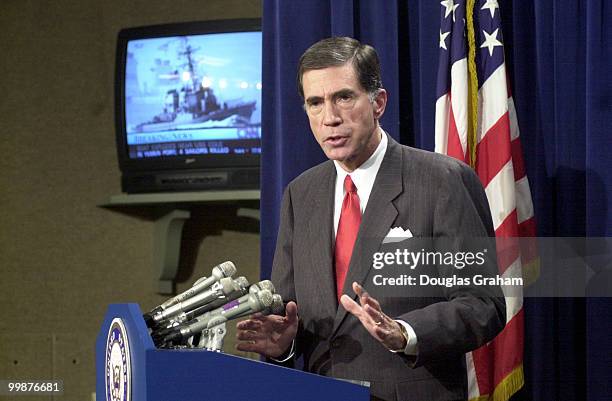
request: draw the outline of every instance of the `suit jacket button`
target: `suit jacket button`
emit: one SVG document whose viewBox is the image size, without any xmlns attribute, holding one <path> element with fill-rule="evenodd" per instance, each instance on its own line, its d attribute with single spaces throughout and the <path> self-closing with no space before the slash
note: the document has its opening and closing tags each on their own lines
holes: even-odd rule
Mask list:
<svg viewBox="0 0 612 401">
<path fill-rule="evenodd" d="M 341 347 L 341 341 L 337 339 L 336 339 L 332 341 L 331 345 L 332 349 L 337 349 Z"/>
</svg>

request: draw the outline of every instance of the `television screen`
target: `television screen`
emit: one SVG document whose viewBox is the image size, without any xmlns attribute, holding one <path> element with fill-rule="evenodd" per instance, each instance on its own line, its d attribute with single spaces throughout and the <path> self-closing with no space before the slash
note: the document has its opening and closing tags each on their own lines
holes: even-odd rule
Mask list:
<svg viewBox="0 0 612 401">
<path fill-rule="evenodd" d="M 131 192 L 198 189 L 205 188 L 257 186 L 258 182 L 246 183 L 244 174 L 233 177 L 237 172 L 232 167 L 258 167 L 261 146 L 262 36 L 259 30 L 245 30 L 252 20 L 231 20 L 134 28 L 120 31 L 118 49 L 118 136 L 119 158 L 124 177 L 124 190 Z M 142 188 L 126 188 L 126 174 L 129 182 L 149 182 Z M 162 177 L 167 182 L 181 185 L 162 185 Z M 255 176 L 252 170 L 248 175 Z"/>
</svg>

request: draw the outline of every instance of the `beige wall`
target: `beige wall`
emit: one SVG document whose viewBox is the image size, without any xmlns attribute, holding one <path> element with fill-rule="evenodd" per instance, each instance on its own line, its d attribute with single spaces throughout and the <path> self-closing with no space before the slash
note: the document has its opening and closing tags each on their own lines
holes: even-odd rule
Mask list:
<svg viewBox="0 0 612 401">
<path fill-rule="evenodd" d="M 94 341 L 108 303 L 137 302 L 145 310 L 158 304 L 165 298 L 156 294 L 152 271 L 153 222 L 102 209 L 96 206 L 120 191 L 120 176 L 116 157 L 113 106 L 114 63 L 116 34 L 123 27 L 208 19 L 261 17 L 261 0 L 160 0 L 156 1 L 88 0 L 3 0 L 0 4 L 0 164 L 0 298 L 2 309 L 0 320 L 0 379 L 57 378 L 65 381 L 65 400 L 89 400 L 94 389 Z M 251 224 L 250 233 L 226 210 L 210 212 L 204 210 L 188 227 L 178 290 L 185 288 L 219 262 L 231 259 L 250 280 L 258 279 L 259 239 L 256 225 Z M 228 352 L 234 347 L 226 343 Z"/>
</svg>

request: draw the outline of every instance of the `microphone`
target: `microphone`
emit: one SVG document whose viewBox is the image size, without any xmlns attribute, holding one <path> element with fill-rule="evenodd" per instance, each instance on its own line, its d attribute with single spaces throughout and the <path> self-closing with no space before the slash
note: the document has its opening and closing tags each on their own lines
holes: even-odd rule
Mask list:
<svg viewBox="0 0 612 401">
<path fill-rule="evenodd" d="M 269 290 L 273 295 L 275 292 L 275 288 L 273 284 L 270 280 L 262 280 L 261 282 L 255 283 L 250 286 L 249 291 L 251 293 L 255 293 L 259 291 L 264 289 Z"/>
<path fill-rule="evenodd" d="M 269 291 L 274 295 L 275 289 L 270 280 L 263 280 L 257 283 L 255 283 L 249 286 L 248 281 L 243 277 L 240 278 L 244 279 L 245 284 L 242 286 L 243 290 L 231 294 L 224 298 L 221 298 L 206 305 L 204 305 L 187 313 L 185 319 L 179 320 L 182 322 L 193 319 L 193 318 L 201 315 L 223 305 L 240 297 L 247 293 L 246 287 L 248 287 L 248 293 L 254 294 L 264 289 Z"/>
<path fill-rule="evenodd" d="M 272 304 L 271 304 L 269 308 L 266 308 L 266 310 L 262 311 L 264 314 L 268 314 L 283 315 L 284 309 L 284 304 L 282 298 L 280 294 L 273 294 Z"/>
<path fill-rule="evenodd" d="M 249 282 L 243 277 L 235 280 L 229 277 L 224 277 L 212 285 L 209 289 L 199 293 L 162 311 L 156 313 L 152 316 L 153 324 L 158 325 L 162 322 L 180 314 L 191 310 L 233 293 L 237 293 L 245 289 Z"/>
<path fill-rule="evenodd" d="M 240 317 L 243 315 L 259 312 L 271 306 L 274 298 L 269 290 L 262 290 L 255 293 L 250 293 L 243 296 L 203 315 L 196 318 L 193 322 L 182 325 L 183 327 L 175 327 L 172 333 L 166 335 L 162 342 L 167 343 L 175 343 L 189 338 L 201 332 L 205 329 L 225 322 L 232 319 Z"/>
<path fill-rule="evenodd" d="M 275 294 L 275 288 L 273 284 L 270 280 L 263 280 L 259 282 L 252 285 L 249 289 L 249 293 L 254 293 L 261 290 L 266 290 L 270 291 L 273 295 L 273 301 L 271 306 L 260 312 L 265 315 L 274 314 L 280 315 L 283 314 L 284 306 L 282 298 L 279 294 Z M 247 316 L 249 314 L 247 313 L 239 317 Z"/>
<path fill-rule="evenodd" d="M 200 292 L 204 291 L 222 278 L 231 277 L 236 273 L 237 269 L 233 262 L 229 261 L 226 261 L 212 268 L 212 273 L 210 277 L 203 277 L 196 281 L 192 287 L 180 294 L 166 301 L 149 312 L 143 315 L 144 320 L 148 327 L 154 326 L 153 316 L 158 313 L 170 307 L 187 299 Z"/>
<path fill-rule="evenodd" d="M 161 305 L 162 309 L 166 309 L 171 306 L 176 304 L 208 288 L 221 279 L 227 277 L 231 277 L 236 273 L 237 269 L 233 262 L 229 261 L 226 261 L 212 268 L 211 277 L 203 277 L 197 280 L 191 288 L 165 302 Z"/>
<path fill-rule="evenodd" d="M 283 315 L 284 310 L 284 306 L 282 298 L 280 294 L 272 294 L 272 304 L 268 307 L 260 311 L 263 315 L 268 315 L 272 314 L 279 315 Z M 237 317 L 238 318 L 244 317 L 249 315 L 251 313 L 247 312 Z"/>
<path fill-rule="evenodd" d="M 157 344 L 167 335 L 178 328 L 183 327 L 181 324 L 190 321 L 195 318 L 238 298 L 244 295 L 248 292 L 247 287 L 249 287 L 248 280 L 242 276 L 234 279 L 234 288 L 238 287 L 238 289 L 231 292 L 225 296 L 221 296 L 211 302 L 188 311 L 184 311 L 173 317 L 170 325 L 159 325 L 165 327 L 158 327 L 152 330 L 151 336 Z"/>
</svg>

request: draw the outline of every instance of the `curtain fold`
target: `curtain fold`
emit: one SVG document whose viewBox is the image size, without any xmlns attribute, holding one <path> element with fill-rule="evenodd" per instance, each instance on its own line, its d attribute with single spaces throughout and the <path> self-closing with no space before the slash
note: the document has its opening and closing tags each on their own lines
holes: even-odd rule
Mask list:
<svg viewBox="0 0 612 401">
<path fill-rule="evenodd" d="M 604 0 L 577 2 L 570 0 L 498 0 L 502 16 L 507 66 L 517 112 L 526 167 L 531 185 L 539 236 L 612 236 L 612 165 L 610 156 L 612 117 L 612 32 L 612 4 Z M 295 77 L 299 57 L 308 46 L 325 37 L 348 35 L 377 47 L 381 59 L 383 83 L 391 97 L 382 124 L 385 130 L 405 144 L 429 150 L 434 149 L 434 121 L 435 89 L 438 57 L 440 1 L 410 0 L 264 0 L 263 21 L 264 47 L 263 106 L 262 121 L 263 129 L 261 255 L 262 277 L 269 277 L 278 225 L 278 213 L 283 189 L 289 181 L 308 168 L 324 160 L 324 155 L 313 138 L 296 88 Z M 612 330 L 612 299 L 525 299 L 525 400 L 603 400 L 611 394 L 612 348 L 608 335 Z M 610 272 L 612 265 L 597 267 Z M 478 8 L 485 0 L 476 0 Z"/>
<path fill-rule="evenodd" d="M 610 75 L 612 60 L 612 29 L 610 22 L 612 18 L 612 4 L 605 0 L 593 0 L 586 3 L 586 90 L 583 98 L 586 105 L 586 111 L 584 132 L 586 139 L 586 204 L 595 206 L 586 208 L 586 234 L 593 236 L 612 236 L 612 175 L 610 151 L 611 140 L 610 129 L 612 125 L 612 79 Z M 612 309 L 610 298 L 588 299 L 586 303 L 587 346 L 586 353 L 587 399 L 594 400 L 609 398 L 612 393 L 612 383 L 610 379 L 612 368 L 612 347 L 609 343 Z M 605 266 L 597 266 L 596 270 L 601 272 L 598 279 L 612 281 L 612 261 L 608 260 Z"/>
</svg>

